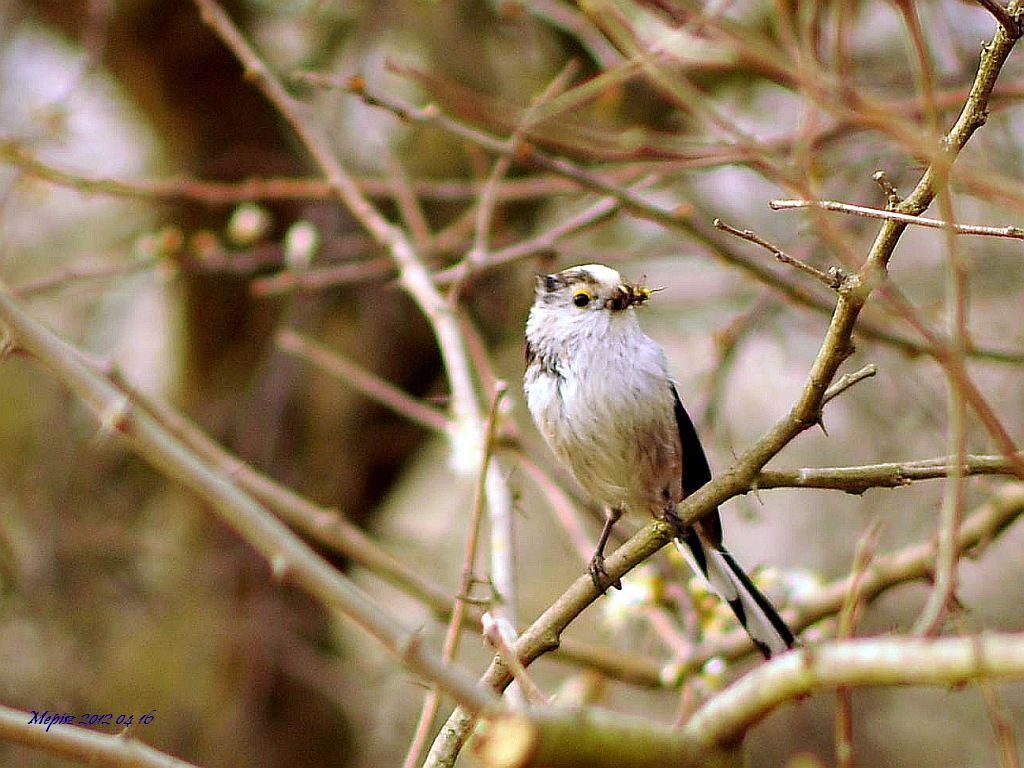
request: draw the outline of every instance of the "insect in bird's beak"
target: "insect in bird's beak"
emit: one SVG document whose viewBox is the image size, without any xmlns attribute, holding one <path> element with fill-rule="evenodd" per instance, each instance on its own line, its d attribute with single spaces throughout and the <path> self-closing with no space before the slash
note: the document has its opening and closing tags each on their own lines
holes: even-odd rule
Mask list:
<svg viewBox="0 0 1024 768">
<path fill-rule="evenodd" d="M 636 284 L 622 283 L 614 289 L 606 303 L 607 308 L 615 310 L 623 310 L 631 306 L 640 305 L 649 299 L 656 289 L 652 289 L 640 284 Z"/>
</svg>

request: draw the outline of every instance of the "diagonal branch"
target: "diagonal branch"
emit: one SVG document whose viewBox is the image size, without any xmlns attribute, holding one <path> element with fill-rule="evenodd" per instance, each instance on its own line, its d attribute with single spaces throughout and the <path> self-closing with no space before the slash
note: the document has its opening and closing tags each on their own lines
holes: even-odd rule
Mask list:
<svg viewBox="0 0 1024 768">
<path fill-rule="evenodd" d="M 421 643 L 417 634 L 403 627 L 248 494 L 239 489 L 227 475 L 213 470 L 151 415 L 134 406 L 130 398 L 82 361 L 79 351 L 24 312 L 8 288 L 0 282 L 0 321 L 6 326 L 18 348 L 34 358 L 80 398 L 97 417 L 102 428 L 122 436 L 135 452 L 160 471 L 185 485 L 209 503 L 216 514 L 262 555 L 277 576 L 301 587 L 325 605 L 341 612 L 369 633 L 413 672 L 424 676 L 467 705 L 479 710 L 495 706 L 498 699 L 474 683 L 463 671 L 440 662 Z"/>
</svg>

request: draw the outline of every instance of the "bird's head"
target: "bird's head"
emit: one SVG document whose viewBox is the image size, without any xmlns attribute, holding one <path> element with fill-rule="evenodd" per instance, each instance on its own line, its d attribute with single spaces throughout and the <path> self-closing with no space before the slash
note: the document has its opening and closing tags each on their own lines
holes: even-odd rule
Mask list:
<svg viewBox="0 0 1024 768">
<path fill-rule="evenodd" d="M 623 280 L 618 271 L 597 263 L 568 268 L 558 273 L 537 276 L 535 305 L 555 310 L 564 309 L 567 313 L 600 312 L 617 313 L 642 304 L 651 297 L 653 290 L 640 283 L 631 283 Z"/>
</svg>

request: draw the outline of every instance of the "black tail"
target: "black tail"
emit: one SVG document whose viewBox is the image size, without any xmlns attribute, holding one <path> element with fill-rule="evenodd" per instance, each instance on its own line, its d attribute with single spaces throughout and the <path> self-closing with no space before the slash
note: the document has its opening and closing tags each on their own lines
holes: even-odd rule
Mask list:
<svg viewBox="0 0 1024 768">
<path fill-rule="evenodd" d="M 727 602 L 759 651 L 767 658 L 792 648 L 795 642 L 794 635 L 774 607 L 725 548 L 706 548 L 695 531 L 691 531 L 676 541 L 677 547 L 691 563 L 707 580 L 714 591 Z"/>
</svg>

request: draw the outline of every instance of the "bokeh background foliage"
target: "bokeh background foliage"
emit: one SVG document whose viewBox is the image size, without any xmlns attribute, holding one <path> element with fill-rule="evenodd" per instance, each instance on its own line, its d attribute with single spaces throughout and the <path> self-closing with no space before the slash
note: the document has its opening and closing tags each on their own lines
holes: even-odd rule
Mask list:
<svg viewBox="0 0 1024 768">
<path fill-rule="evenodd" d="M 885 208 L 876 169 L 900 192 L 910 191 L 961 107 L 996 19 L 980 2 L 536 1 L 251 2 L 221 4 L 384 215 L 402 229 L 458 309 L 484 405 L 498 377 L 511 383 L 500 417 L 498 452 L 514 511 L 518 617 L 525 626 L 582 573 L 581 545 L 551 484 L 573 497 L 585 533 L 593 538 L 599 517 L 539 446 L 520 401 L 521 331 L 535 273 L 581 262 L 603 261 L 663 289 L 643 312 L 644 327 L 663 345 L 716 468 L 724 468 L 790 408 L 818 348 L 834 298 L 826 287 L 753 246 L 713 230 L 712 218 L 752 230 L 810 265 L 857 270 L 880 222 L 818 211 L 769 211 L 771 198 L 829 199 Z M 292 127 L 188 2 L 0 2 L 0 276 L 30 312 L 148 395 L 169 401 L 251 466 L 359 525 L 410 568 L 451 596 L 456 593 L 476 476 L 458 469 L 461 446 L 371 398 L 315 353 L 280 343 L 287 328 L 437 410 L 448 406 L 448 384 L 429 321 L 401 285 L 395 262 L 332 194 Z M 31 359 L 12 354 L 0 368 L 0 700 L 25 710 L 157 713 L 140 739 L 199 765 L 380 765 L 400 763 L 412 738 L 423 687 L 364 635 L 285 582 L 195 497 L 144 464 Z M 823 425 L 790 444 L 769 469 L 903 462 L 948 455 L 953 432 L 948 382 L 914 323 L 962 333 L 965 367 L 1010 436 L 1023 434 L 1024 243 L 1011 237 L 947 237 L 942 230 L 908 229 L 891 260 L 890 279 L 914 309 L 908 321 L 883 300 L 868 303 L 847 371 L 874 364 L 878 372 L 828 405 Z M 872 551 L 885 553 L 934 538 L 944 504 L 969 512 L 1006 483 L 1007 462 L 950 490 L 941 479 L 860 493 L 785 488 L 739 497 L 725 506 L 729 544 L 785 606 L 850 571 L 858 539 L 877 525 Z M 1000 686 L 860 690 L 852 696 L 852 748 L 863 765 L 991 765 L 1018 750 L 1024 687 Z M 696 623 L 685 568 L 661 555 L 572 626 L 567 637 L 654 665 L 669 664 L 700 638 L 725 633 L 713 609 Z M 1016 51 L 999 77 L 985 125 L 963 151 L 930 215 L 963 223 L 1016 225 L 1024 212 L 1023 70 Z M 959 561 L 958 608 L 939 627 L 947 633 L 1024 629 L 1024 532 L 1010 524 L 978 558 Z M 749 664 L 710 665 L 681 688 L 638 685 L 552 657 L 530 668 L 544 689 L 667 722 Z M 777 711 L 747 734 L 750 765 L 835 763 L 835 698 L 826 694 Z M 433 609 L 318 541 L 322 554 L 438 647 L 444 631 Z M 858 635 L 910 631 L 932 588 L 921 580 L 889 591 L 859 614 Z M 970 412 L 961 433 L 969 453 L 999 454 L 990 434 Z M 46 753 L 0 743 L 0 757 L 9 765 L 68 765 Z M 675 227 L 602 192 L 595 179 L 679 218 Z M 565 159 L 589 175 L 583 181 L 537 166 L 530 154 Z M 468 637 L 457 660 L 477 675 L 491 654 Z M 511 141 L 512 162 L 495 173 L 499 155 L 472 131 Z M 829 621 L 804 633 L 811 644 L 835 633 Z"/>
</svg>

